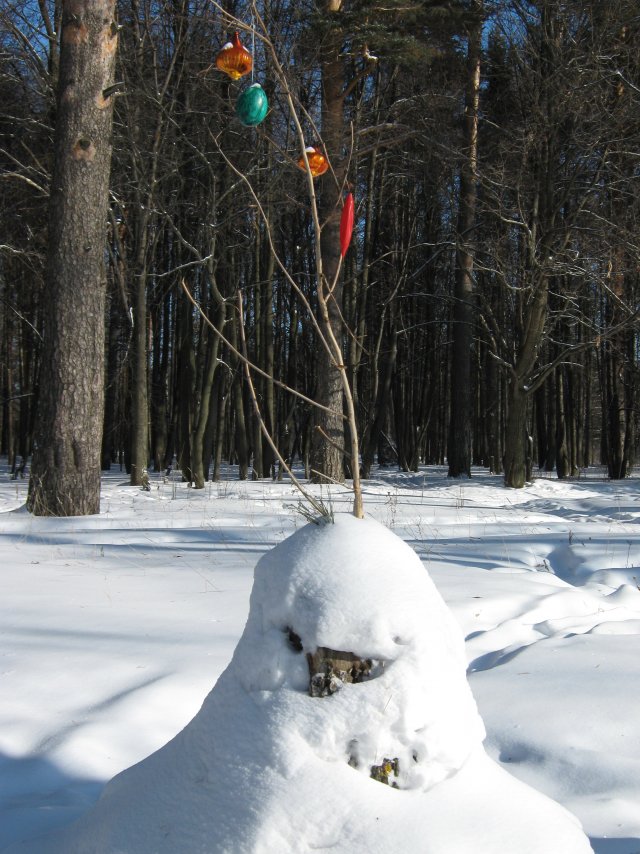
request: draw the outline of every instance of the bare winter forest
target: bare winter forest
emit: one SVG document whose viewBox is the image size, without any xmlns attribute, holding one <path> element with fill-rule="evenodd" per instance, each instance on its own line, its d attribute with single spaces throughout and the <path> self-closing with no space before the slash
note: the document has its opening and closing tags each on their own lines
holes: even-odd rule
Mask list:
<svg viewBox="0 0 640 854">
<path fill-rule="evenodd" d="M 85 496 L 100 470 L 120 465 L 141 485 L 147 471 L 177 466 L 196 488 L 218 476 L 223 459 L 238 465 L 240 477 L 267 477 L 295 458 L 316 481 L 368 475 L 374 461 L 416 471 L 420 463 L 448 464 L 450 476 L 469 476 L 473 463 L 504 473 L 506 486 L 521 487 L 537 467 L 566 478 L 593 463 L 606 465 L 612 479 L 628 475 L 637 447 L 640 157 L 640 17 L 636 2 L 558 2 L 550 0 L 453 0 L 449 3 L 360 0 L 217 2 L 210 0 L 0 1 L 0 451 L 14 468 L 33 456 L 31 510 L 48 513 L 80 512 L 58 496 L 71 494 L 65 471 Z M 235 32 L 253 66 L 236 80 L 215 61 Z M 239 109 L 248 86 L 259 83 L 269 106 L 259 122 Z M 349 192 L 355 200 L 353 237 L 347 248 L 340 233 Z M 314 178 L 312 155 L 329 167 Z"/>
</svg>

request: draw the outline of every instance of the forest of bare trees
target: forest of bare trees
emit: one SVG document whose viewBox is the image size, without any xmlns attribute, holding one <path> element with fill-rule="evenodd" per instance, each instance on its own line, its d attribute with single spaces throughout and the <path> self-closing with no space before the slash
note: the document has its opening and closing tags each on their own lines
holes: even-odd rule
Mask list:
<svg viewBox="0 0 640 854">
<path fill-rule="evenodd" d="M 101 260 L 82 269 L 73 262 L 61 279 L 76 296 L 76 310 L 54 314 L 51 305 L 56 145 L 66 101 L 60 99 L 63 14 L 80 16 L 83 4 L 53 0 L 0 0 L 0 450 L 13 467 L 54 440 L 42 428 L 43 397 L 77 382 L 51 368 L 57 349 L 88 336 L 104 350 L 103 364 L 86 374 L 103 427 L 92 434 L 103 468 L 125 467 L 133 484 L 173 463 L 196 488 L 219 476 L 223 460 L 237 464 L 240 478 L 278 476 L 282 460 L 301 462 L 310 479 L 340 481 L 379 463 L 411 471 L 424 463 L 448 463 L 451 476 L 469 476 L 473 464 L 504 474 L 505 485 L 520 488 L 539 468 L 565 478 L 594 463 L 607 466 L 610 478 L 626 477 L 634 463 L 637 442 L 640 179 L 640 12 L 632 1 L 454 0 L 449 3 L 352 0 L 234 2 L 220 5 L 212 0 L 118 0 L 115 4 L 118 38 L 114 83 L 107 93 L 113 114 L 108 198 L 95 226 L 102 236 Z M 236 30 L 255 61 L 251 74 L 234 81 L 216 69 L 215 55 Z M 252 80 L 263 85 L 271 108 L 262 124 L 247 127 L 236 118 L 235 100 Z M 343 200 L 350 189 L 355 197 L 355 227 L 350 248 L 341 259 L 339 233 Z M 320 147 L 331 166 L 319 179 L 298 166 L 306 144 Z M 84 302 L 91 292 L 104 287 L 106 300 Z M 100 335 L 90 324 L 101 313 Z M 252 364 L 249 385 L 243 358 Z"/>
</svg>

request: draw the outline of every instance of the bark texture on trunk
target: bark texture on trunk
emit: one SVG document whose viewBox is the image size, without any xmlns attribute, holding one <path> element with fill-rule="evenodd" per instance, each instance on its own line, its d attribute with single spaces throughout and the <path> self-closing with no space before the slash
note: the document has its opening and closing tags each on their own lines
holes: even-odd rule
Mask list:
<svg viewBox="0 0 640 854">
<path fill-rule="evenodd" d="M 103 424 L 104 324 L 106 282 L 104 260 L 107 220 L 108 186 L 111 157 L 112 98 L 103 94 L 113 82 L 117 41 L 114 0 L 68 0 L 63 11 L 53 174 L 49 206 L 49 237 L 47 267 L 47 305 L 36 438 L 27 508 L 37 515 L 73 516 L 99 513 L 100 500 L 101 437 Z"/>
<path fill-rule="evenodd" d="M 323 48 L 322 77 L 323 92 L 322 105 L 322 128 L 323 140 L 333 168 L 320 180 L 319 213 L 322 224 L 321 245 L 322 277 L 318 284 L 323 290 L 328 312 L 328 322 L 337 342 L 342 342 L 343 334 L 341 313 L 342 307 L 342 274 L 336 275 L 340 264 L 340 227 L 341 209 L 339 202 L 343 175 L 344 111 L 343 99 L 344 77 L 343 61 L 340 53 L 342 46 L 342 32 L 337 26 L 327 34 Z M 345 437 L 343 413 L 343 383 L 339 368 L 320 342 L 317 351 L 317 400 L 333 411 L 316 410 L 316 427 L 313 433 L 311 456 L 312 480 L 318 482 L 345 481 L 344 456 Z M 329 3 L 329 13 L 339 10 L 340 4 Z"/>
<path fill-rule="evenodd" d="M 474 260 L 473 233 L 476 217 L 478 137 L 478 113 L 480 89 L 480 64 L 482 29 L 482 0 L 474 0 L 473 7 L 477 18 L 468 37 L 467 82 L 465 102 L 464 128 L 466 151 L 466 159 L 460 174 L 460 197 L 458 219 L 458 241 L 453 322 L 452 387 L 456 392 L 452 394 L 448 448 L 448 476 L 453 477 L 471 477 L 474 400 L 471 365 L 474 337 L 474 295 L 473 274 Z"/>
<path fill-rule="evenodd" d="M 530 466 L 527 461 L 529 453 L 529 439 L 526 427 L 528 396 L 513 380 L 509 387 L 508 398 L 508 410 L 506 422 L 506 436 L 504 462 L 504 481 L 506 486 L 513 488 L 523 488 L 528 478 Z"/>
<path fill-rule="evenodd" d="M 145 211 L 145 216 L 141 218 L 139 244 L 140 251 L 136 268 L 140 271 L 137 277 L 133 298 L 134 312 L 133 348 L 132 385 L 131 471 L 130 480 L 131 485 L 142 485 L 149 459 L 149 421 L 148 388 L 147 323 L 147 275 L 145 255 L 146 240 L 143 236 L 146 232 L 148 218 Z"/>
</svg>

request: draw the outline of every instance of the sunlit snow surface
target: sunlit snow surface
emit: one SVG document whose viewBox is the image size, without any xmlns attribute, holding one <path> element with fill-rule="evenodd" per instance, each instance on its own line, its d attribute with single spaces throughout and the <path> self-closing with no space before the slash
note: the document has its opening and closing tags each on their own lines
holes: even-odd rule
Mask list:
<svg viewBox="0 0 640 854">
<path fill-rule="evenodd" d="M 309 850 L 516 854 L 588 851 L 565 813 L 500 771 L 481 751 L 478 719 L 466 687 L 461 650 L 447 612 L 417 560 L 383 529 L 366 522 L 367 542 L 357 543 L 350 517 L 330 529 L 300 533 L 260 563 L 248 625 L 229 669 L 197 712 L 232 656 L 247 618 L 254 567 L 260 557 L 306 522 L 292 509 L 299 500 L 288 484 L 221 482 L 198 492 L 155 476 L 150 494 L 134 489 L 115 471 L 105 479 L 101 517 L 56 520 L 31 518 L 23 508 L 27 483 L 9 481 L 5 469 L 0 475 L 0 848 L 85 816 L 63 843 L 41 842 L 24 849 L 39 854 L 230 851 L 301 852 Z M 486 749 L 508 772 L 568 807 L 580 819 L 598 854 L 640 853 L 640 547 L 640 483 L 539 481 L 523 491 L 508 491 L 484 473 L 460 484 L 431 468 L 414 476 L 381 471 L 366 487 L 366 512 L 410 543 L 464 631 L 470 684 L 487 730 Z M 379 677 L 321 699 L 306 696 L 306 659 L 287 645 L 283 628 L 293 620 L 306 649 L 321 644 L 386 661 Z M 391 753 L 400 758 L 399 792 L 368 778 L 368 764 Z M 160 752 L 111 784 L 95 812 L 88 812 L 107 780 L 167 744 L 188 723 L 183 733 Z M 324 562 L 290 559 L 318 535 L 332 540 L 320 549 Z M 334 487 L 329 497 L 338 513 L 347 509 L 348 498 Z M 358 769 L 346 763 L 356 754 Z"/>
</svg>

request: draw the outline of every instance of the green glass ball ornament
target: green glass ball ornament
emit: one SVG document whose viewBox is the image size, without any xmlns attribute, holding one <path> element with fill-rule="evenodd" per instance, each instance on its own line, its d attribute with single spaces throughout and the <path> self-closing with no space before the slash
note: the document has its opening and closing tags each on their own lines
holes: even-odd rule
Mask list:
<svg viewBox="0 0 640 854">
<path fill-rule="evenodd" d="M 250 126 L 255 126 L 261 123 L 264 119 L 268 111 L 269 106 L 267 97 L 265 92 L 260 84 L 254 83 L 242 92 L 238 98 L 236 104 L 236 114 L 243 125 Z"/>
</svg>

